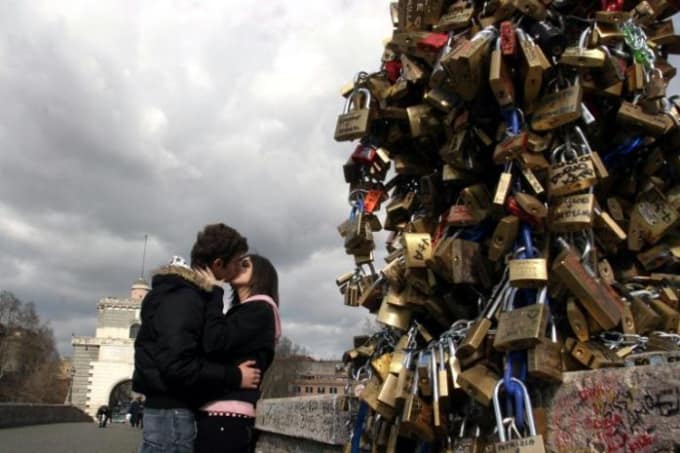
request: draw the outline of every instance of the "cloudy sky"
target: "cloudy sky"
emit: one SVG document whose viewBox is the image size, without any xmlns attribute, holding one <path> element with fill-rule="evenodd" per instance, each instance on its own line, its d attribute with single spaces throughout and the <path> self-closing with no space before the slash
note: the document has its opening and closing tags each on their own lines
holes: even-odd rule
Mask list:
<svg viewBox="0 0 680 453">
<path fill-rule="evenodd" d="M 392 32 L 387 1 L 270 1 L 253 4 L 241 1 L 37 0 L 3 0 L 0 7 L 0 289 L 13 291 L 21 300 L 35 302 L 42 317 L 51 321 L 62 354 L 71 354 L 70 335 L 90 335 L 94 333 L 97 299 L 110 295 L 124 295 L 140 273 L 144 234 L 149 234 L 147 269 L 159 266 L 175 253 L 187 256 L 197 231 L 205 224 L 222 221 L 244 232 L 255 250 L 271 258 L 280 271 L 284 333 L 319 357 L 337 356 L 351 344 L 351 337 L 366 316 L 365 309 L 345 308 L 333 280 L 354 265 L 345 254 L 335 228 L 348 213 L 342 169 L 350 148 L 332 140 L 336 117 L 343 104 L 338 91 L 358 70 L 377 70 L 384 40 Z"/>
<path fill-rule="evenodd" d="M 337 113 L 343 104 L 338 90 L 360 70 L 377 70 L 384 40 L 392 33 L 387 0 L 263 1 L 259 2 L 180 0 L 149 1 L 131 0 L 2 0 L 0 8 L 0 289 L 11 290 L 22 300 L 35 302 L 42 317 L 50 320 L 63 355 L 71 354 L 70 336 L 94 334 L 97 299 L 107 295 L 126 295 L 131 282 L 139 276 L 144 234 L 149 234 L 147 270 L 158 266 L 175 254 L 187 255 L 197 232 L 204 224 L 223 221 L 244 232 L 255 250 L 271 258 L 280 270 L 284 333 L 319 357 L 339 356 L 366 319 L 366 310 L 344 307 L 333 279 L 354 266 L 334 228 L 349 213 L 341 167 L 352 147 L 332 140 Z"/>
</svg>

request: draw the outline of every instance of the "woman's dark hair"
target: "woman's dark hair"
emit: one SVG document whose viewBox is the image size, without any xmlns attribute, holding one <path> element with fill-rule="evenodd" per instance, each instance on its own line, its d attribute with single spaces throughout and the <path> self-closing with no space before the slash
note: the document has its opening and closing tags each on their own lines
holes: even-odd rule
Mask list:
<svg viewBox="0 0 680 453">
<path fill-rule="evenodd" d="M 215 260 L 219 258 L 223 260 L 225 265 L 236 255 L 247 252 L 248 248 L 247 240 L 236 230 L 222 223 L 206 225 L 203 230 L 197 234 L 197 239 L 191 250 L 191 267 L 204 267 L 208 266 Z"/>
<path fill-rule="evenodd" d="M 249 254 L 244 257 L 250 259 L 252 267 L 252 273 L 250 285 L 250 295 L 267 295 L 273 299 L 277 306 L 279 305 L 278 280 L 278 275 L 276 269 L 268 259 L 262 256 L 255 254 Z M 232 306 L 240 303 L 238 292 L 234 290 L 232 296 Z"/>
</svg>

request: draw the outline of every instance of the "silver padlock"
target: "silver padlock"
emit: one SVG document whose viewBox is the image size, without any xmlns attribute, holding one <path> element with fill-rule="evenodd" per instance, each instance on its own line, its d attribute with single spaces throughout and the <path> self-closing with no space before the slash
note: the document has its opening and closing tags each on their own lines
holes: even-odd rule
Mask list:
<svg viewBox="0 0 680 453">
<path fill-rule="evenodd" d="M 495 449 L 496 453 L 503 453 L 507 452 L 520 453 L 545 453 L 545 448 L 542 436 L 537 434 L 532 409 L 532 404 L 527 389 L 523 382 L 518 379 L 513 377 L 511 381 L 520 387 L 523 397 L 525 409 L 525 419 L 529 432 L 529 437 L 523 437 L 512 440 L 508 440 L 505 430 L 500 404 L 500 391 L 504 384 L 504 380 L 500 378 L 494 390 L 493 404 L 499 438 L 500 442 L 495 444 Z"/>
</svg>

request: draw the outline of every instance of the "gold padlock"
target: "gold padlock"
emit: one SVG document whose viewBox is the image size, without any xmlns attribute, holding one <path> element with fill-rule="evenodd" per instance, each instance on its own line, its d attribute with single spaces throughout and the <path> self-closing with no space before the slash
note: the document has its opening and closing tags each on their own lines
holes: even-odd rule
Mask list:
<svg viewBox="0 0 680 453">
<path fill-rule="evenodd" d="M 368 133 L 371 119 L 371 94 L 369 90 L 364 88 L 356 88 L 350 97 L 347 98 L 343 112 L 338 118 L 334 137 L 336 141 L 351 141 L 362 137 Z M 360 107 L 359 100 L 363 95 L 363 103 Z"/>
<path fill-rule="evenodd" d="M 458 5 L 454 3 L 448 12 L 442 15 L 438 23 L 433 26 L 433 30 L 439 32 L 448 32 L 467 28 L 470 24 L 474 16 L 474 7 L 469 6 L 467 2 L 459 2 Z"/>
<path fill-rule="evenodd" d="M 657 329 L 662 324 L 662 317 L 646 303 L 637 297 L 633 297 L 630 303 L 631 303 L 630 307 L 635 321 L 636 333 L 645 334 Z"/>
<path fill-rule="evenodd" d="M 451 56 L 445 56 L 442 60 L 442 64 L 447 70 L 452 82 L 452 87 L 461 98 L 468 101 L 473 99 L 477 94 L 481 85 L 483 61 L 490 49 L 491 44 L 496 38 L 496 32 L 494 27 L 488 27 L 478 33 L 470 40 L 461 39 L 461 44 L 451 52 Z"/>
<path fill-rule="evenodd" d="M 489 305 L 486 310 L 470 327 L 459 347 L 455 354 L 460 358 L 463 359 L 472 355 L 477 352 L 485 339 L 492 324 L 491 320 L 502 304 L 508 296 L 509 288 L 504 280 L 497 286 L 491 297 Z"/>
<path fill-rule="evenodd" d="M 569 324 L 579 341 L 585 342 L 589 340 L 590 334 L 588 322 L 584 313 L 573 298 L 569 298 L 567 302 L 567 309 L 566 311 Z"/>
<path fill-rule="evenodd" d="M 581 116 L 581 112 L 583 93 L 583 89 L 579 81 L 566 88 L 542 97 L 538 103 L 531 119 L 531 125 L 532 129 L 539 132 L 552 130 L 578 120 Z"/>
<path fill-rule="evenodd" d="M 542 202 L 537 198 L 527 193 L 521 192 L 515 192 L 515 199 L 523 211 L 538 219 L 544 219 L 548 214 L 548 207 Z"/>
<path fill-rule="evenodd" d="M 398 379 L 394 374 L 388 373 L 388 374 L 383 382 L 382 386 L 377 398 L 378 399 L 378 403 L 388 407 L 394 410 L 397 408 L 396 398 Z"/>
<path fill-rule="evenodd" d="M 596 24 L 612 24 L 614 25 L 623 23 L 630 19 L 631 15 L 630 11 L 596 11 L 595 16 Z M 597 28 L 596 33 L 597 35 Z"/>
<path fill-rule="evenodd" d="M 472 367 L 462 372 L 458 377 L 458 383 L 465 392 L 472 398 L 484 406 L 490 406 L 493 396 L 493 390 L 499 378 L 497 373 L 484 364 L 477 364 Z"/>
<path fill-rule="evenodd" d="M 479 243 L 472 241 L 456 238 L 451 241 L 451 260 L 452 258 L 451 269 L 452 273 L 451 278 L 452 283 L 457 284 L 478 284 L 484 277 L 484 269 L 480 266 L 481 252 L 481 247 Z"/>
<path fill-rule="evenodd" d="M 594 215 L 595 203 L 595 195 L 588 193 L 556 198 L 552 200 L 549 213 L 548 226 L 551 232 L 562 233 L 573 232 L 592 227 Z"/>
<path fill-rule="evenodd" d="M 426 104 L 418 104 L 420 105 L 411 106 L 406 108 L 411 135 L 415 138 L 434 134 L 440 129 L 440 124 L 436 117 L 433 115 L 431 106 Z"/>
<path fill-rule="evenodd" d="M 605 63 L 606 55 L 603 50 L 596 48 L 589 49 L 586 46 L 591 33 L 591 28 L 586 28 L 582 33 L 577 47 L 569 47 L 564 50 L 559 62 L 562 64 L 579 68 L 602 68 Z"/>
<path fill-rule="evenodd" d="M 627 101 L 623 101 L 617 113 L 617 120 L 623 123 L 641 127 L 647 132 L 654 135 L 664 135 L 675 126 L 673 122 L 667 115 L 657 115 L 645 113 L 640 107 Z"/>
<path fill-rule="evenodd" d="M 556 162 L 552 164 L 549 170 L 548 189 L 548 196 L 553 197 L 568 195 L 587 189 L 592 186 L 597 182 L 597 175 L 591 158 L 588 154 L 579 156 L 574 159 L 561 162 Z M 558 155 L 563 148 L 558 147 L 553 151 L 553 155 Z"/>
<path fill-rule="evenodd" d="M 514 85 L 505 61 L 500 50 L 500 38 L 498 38 L 495 49 L 491 53 L 491 57 L 489 75 L 489 84 L 498 104 L 502 107 L 508 106 L 514 104 L 515 100 L 515 90 Z"/>
<path fill-rule="evenodd" d="M 400 29 L 407 30 L 423 30 L 438 22 L 442 12 L 443 4 L 443 0 L 399 0 L 397 9 L 398 13 L 398 21 Z"/>
<path fill-rule="evenodd" d="M 510 286 L 517 288 L 536 288 L 546 285 L 548 280 L 547 261 L 545 258 L 526 258 L 524 259 L 513 259 L 508 261 Z"/>
<path fill-rule="evenodd" d="M 530 17 L 537 21 L 541 21 L 545 20 L 547 16 L 547 12 L 546 8 L 542 2 L 537 0 L 513 0 L 513 4 L 517 10 Z"/>
<path fill-rule="evenodd" d="M 660 314 L 663 320 L 662 323 L 662 330 L 667 332 L 678 333 L 680 326 L 680 312 L 677 311 L 670 307 L 660 300 L 653 298 L 649 300 L 650 305 L 656 312 Z"/>
<path fill-rule="evenodd" d="M 491 197 L 485 184 L 477 184 L 464 188 L 461 192 L 461 198 L 464 204 L 470 207 L 473 211 L 473 215 L 478 222 L 478 223 L 483 221 L 487 218 L 492 207 Z"/>
<path fill-rule="evenodd" d="M 371 367 L 375 373 L 379 378 L 381 382 L 385 381 L 390 373 L 390 364 L 392 360 L 392 353 L 386 353 L 374 358 L 370 362 Z"/>
<path fill-rule="evenodd" d="M 579 258 L 573 251 L 566 250 L 555 258 L 552 270 L 559 280 L 580 300 L 584 307 L 597 321 L 600 326 L 607 330 L 611 330 L 620 323 L 622 312 L 622 303 L 613 297 L 612 293 L 603 288 L 606 283 L 596 281 L 586 270 L 581 263 Z"/>
<path fill-rule="evenodd" d="M 493 233 L 489 247 L 489 259 L 493 261 L 497 261 L 508 253 L 512 247 L 518 235 L 519 229 L 519 218 L 515 216 L 511 215 L 502 218 L 498 223 Z"/>
<path fill-rule="evenodd" d="M 464 204 L 458 204 L 451 206 L 447 215 L 446 220 L 447 224 L 457 227 L 465 227 L 475 225 L 479 223 L 476 213 L 471 206 Z"/>
<path fill-rule="evenodd" d="M 540 338 L 538 343 L 527 351 L 527 357 L 528 371 L 529 375 L 535 378 L 558 383 L 562 382 L 562 374 L 563 370 L 561 348 L 561 344 L 553 340 L 546 338 Z"/>
<path fill-rule="evenodd" d="M 641 235 L 644 240 L 651 244 L 658 242 L 680 219 L 678 212 L 671 206 L 655 191 L 649 191 L 639 197 L 638 201 L 632 209 L 628 235 Z"/>
<path fill-rule="evenodd" d="M 363 401 L 372 409 L 388 420 L 394 419 L 395 414 L 395 410 L 392 408 L 379 402 L 378 397 L 380 395 L 382 384 L 376 376 L 373 376 L 366 382 L 365 387 L 361 393 L 360 398 Z"/>
<path fill-rule="evenodd" d="M 411 309 L 399 307 L 383 302 L 380 306 L 377 316 L 377 321 L 381 323 L 395 328 L 399 330 L 406 331 L 410 324 L 412 313 Z"/>
<path fill-rule="evenodd" d="M 415 435 L 420 439 L 431 442 L 434 438 L 434 433 L 432 429 L 433 422 L 432 418 L 433 416 L 432 407 L 423 400 L 418 394 L 418 372 L 416 371 L 414 377 L 410 393 L 405 401 L 401 419 L 401 427 L 402 432 Z"/>
<path fill-rule="evenodd" d="M 432 260 L 432 242 L 430 234 L 409 233 L 405 233 L 402 240 L 405 252 L 405 263 L 407 268 L 425 268 L 427 265 L 427 261 Z"/>
<path fill-rule="evenodd" d="M 537 303 L 523 307 L 501 312 L 499 315 L 498 324 L 493 345 L 495 349 L 502 351 L 506 351 L 527 349 L 536 345 L 545 335 L 548 317 L 548 309 L 546 303 Z M 544 300 L 547 289 L 542 290 Z"/>
<path fill-rule="evenodd" d="M 546 69 L 545 63 L 546 59 L 541 49 L 533 41 L 521 28 L 517 28 L 516 32 L 519 42 L 523 57 L 523 64 L 521 70 L 521 76 L 523 80 L 523 87 L 525 110 L 532 110 L 533 103 L 538 98 L 543 82 L 543 75 Z"/>
</svg>

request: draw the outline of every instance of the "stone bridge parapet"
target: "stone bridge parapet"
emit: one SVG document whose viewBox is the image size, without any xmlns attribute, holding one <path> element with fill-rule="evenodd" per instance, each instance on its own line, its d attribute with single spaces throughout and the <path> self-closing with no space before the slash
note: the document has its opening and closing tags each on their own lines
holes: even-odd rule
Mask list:
<svg viewBox="0 0 680 453">
<path fill-rule="evenodd" d="M 625 452 L 680 451 L 680 362 L 665 364 L 565 373 L 563 385 L 550 387 L 541 392 L 544 411 L 546 451 L 558 453 L 591 452 Z M 341 452 L 348 435 L 347 427 L 348 413 L 342 410 L 342 397 L 334 395 L 262 400 L 258 404 L 256 427 L 262 432 L 256 451 L 260 453 L 322 453 Z"/>
<path fill-rule="evenodd" d="M 4 428 L 55 423 L 93 422 L 92 418 L 77 407 L 69 405 L 47 404 L 13 403 L 0 403 L 0 428 Z"/>
</svg>

